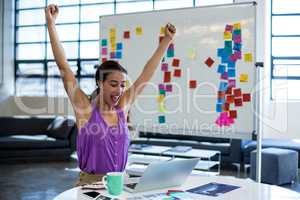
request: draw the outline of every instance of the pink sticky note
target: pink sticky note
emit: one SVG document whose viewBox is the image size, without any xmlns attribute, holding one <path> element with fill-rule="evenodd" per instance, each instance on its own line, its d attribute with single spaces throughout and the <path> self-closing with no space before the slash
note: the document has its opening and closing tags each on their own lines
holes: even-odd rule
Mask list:
<svg viewBox="0 0 300 200">
<path fill-rule="evenodd" d="M 242 57 L 241 51 L 235 51 L 234 54 L 235 55 L 237 59 L 241 59 Z"/>
<path fill-rule="evenodd" d="M 161 68 L 162 71 L 168 71 L 168 63 L 162 63 Z"/>
<path fill-rule="evenodd" d="M 225 28 L 226 31 L 228 31 L 232 32 L 233 27 L 234 26 L 230 25 L 227 24 Z"/>
<path fill-rule="evenodd" d="M 166 85 L 166 91 L 168 92 L 172 92 L 172 85 Z"/>
<path fill-rule="evenodd" d="M 158 88 L 159 86 L 159 90 L 165 90 L 165 88 L 164 84 L 159 84 Z"/>
<path fill-rule="evenodd" d="M 241 35 L 234 35 L 233 40 L 235 43 L 241 43 Z"/>
<path fill-rule="evenodd" d="M 236 55 L 234 54 L 233 53 L 230 57 L 230 60 L 234 62 L 236 62 L 237 58 L 238 59 Z"/>
<path fill-rule="evenodd" d="M 107 55 L 107 48 L 102 48 L 101 53 L 103 55 Z"/>
<path fill-rule="evenodd" d="M 228 82 L 228 87 L 236 87 L 236 80 L 232 79 L 229 79 Z"/>
</svg>

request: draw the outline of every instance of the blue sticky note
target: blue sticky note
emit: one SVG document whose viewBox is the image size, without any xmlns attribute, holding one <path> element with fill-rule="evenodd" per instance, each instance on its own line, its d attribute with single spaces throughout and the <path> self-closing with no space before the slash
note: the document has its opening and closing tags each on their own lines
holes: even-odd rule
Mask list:
<svg viewBox="0 0 300 200">
<path fill-rule="evenodd" d="M 168 58 L 173 57 L 174 57 L 174 50 L 168 50 L 167 53 L 167 57 L 170 57 Z"/>
<path fill-rule="evenodd" d="M 218 48 L 217 51 L 217 55 L 218 57 L 222 57 L 224 54 L 224 49 L 222 48 Z"/>
<path fill-rule="evenodd" d="M 220 103 L 216 104 L 216 112 L 220 112 L 218 113 L 222 112 L 222 104 L 218 104 Z"/>
<path fill-rule="evenodd" d="M 117 43 L 117 50 L 122 50 L 123 46 L 122 43 Z"/>
<path fill-rule="evenodd" d="M 117 51 L 116 54 L 116 56 L 114 56 L 118 59 L 121 59 L 122 57 L 122 52 L 121 51 Z"/>
<path fill-rule="evenodd" d="M 233 49 L 237 51 L 241 51 L 242 44 L 240 43 L 234 43 L 234 45 Z"/>
<path fill-rule="evenodd" d="M 235 69 L 228 69 L 228 77 L 235 77 L 236 76 L 236 72 Z"/>
<path fill-rule="evenodd" d="M 222 104 L 225 103 L 225 98 L 218 98 L 217 102 L 218 104 Z"/>
<path fill-rule="evenodd" d="M 228 87 L 228 83 L 226 82 L 220 82 L 219 87 L 219 91 L 226 91 Z"/>
<path fill-rule="evenodd" d="M 103 46 L 107 46 L 107 39 L 102 39 L 101 44 Z"/>
<path fill-rule="evenodd" d="M 228 63 L 229 59 L 230 61 L 229 56 L 222 56 L 221 59 L 221 63 Z"/>
<path fill-rule="evenodd" d="M 227 63 L 228 63 L 228 68 L 235 68 L 236 66 L 236 62 L 232 61 L 229 59 Z"/>
<path fill-rule="evenodd" d="M 159 116 L 159 120 L 158 118 L 159 123 L 165 123 L 165 116 Z"/>
<path fill-rule="evenodd" d="M 232 49 L 232 41 L 225 41 L 224 43 L 225 49 Z"/>
<path fill-rule="evenodd" d="M 226 66 L 224 65 L 219 65 L 218 67 L 218 71 L 217 72 L 221 74 L 223 74 L 225 72 L 226 68 Z"/>
</svg>

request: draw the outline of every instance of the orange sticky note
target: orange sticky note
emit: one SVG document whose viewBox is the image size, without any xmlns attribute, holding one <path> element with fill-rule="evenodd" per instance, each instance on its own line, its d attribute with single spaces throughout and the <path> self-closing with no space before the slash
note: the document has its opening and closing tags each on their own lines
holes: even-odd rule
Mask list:
<svg viewBox="0 0 300 200">
<path fill-rule="evenodd" d="M 129 39 L 130 37 L 130 31 L 124 31 L 123 36 L 124 39 Z"/>
<path fill-rule="evenodd" d="M 179 67 L 180 61 L 179 59 L 175 58 L 174 58 L 172 62 L 172 66 L 177 67 Z"/>
<path fill-rule="evenodd" d="M 244 61 L 247 62 L 252 62 L 253 60 L 252 53 L 247 53 L 245 54 L 244 55 Z"/>
<path fill-rule="evenodd" d="M 229 113 L 230 118 L 234 118 L 232 119 L 237 118 L 237 111 L 235 110 L 230 110 Z"/>
<path fill-rule="evenodd" d="M 224 34 L 224 40 L 231 40 L 232 38 L 232 33 L 229 31 L 225 31 Z"/>
<path fill-rule="evenodd" d="M 241 23 L 235 23 L 233 26 L 234 29 L 241 29 Z"/>
<path fill-rule="evenodd" d="M 174 77 L 181 77 L 181 69 L 175 69 L 174 72 Z"/>
<path fill-rule="evenodd" d="M 240 97 L 242 94 L 241 90 L 239 87 L 238 89 L 234 89 L 233 93 L 234 91 L 234 96 L 236 97 Z"/>
<path fill-rule="evenodd" d="M 246 102 L 250 102 L 251 100 L 251 95 L 248 93 L 244 94 L 243 95 L 243 101 Z"/>
</svg>

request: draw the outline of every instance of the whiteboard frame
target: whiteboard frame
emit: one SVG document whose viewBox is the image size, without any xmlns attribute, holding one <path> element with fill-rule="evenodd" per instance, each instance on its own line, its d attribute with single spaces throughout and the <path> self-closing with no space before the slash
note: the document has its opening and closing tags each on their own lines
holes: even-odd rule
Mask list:
<svg viewBox="0 0 300 200">
<path fill-rule="evenodd" d="M 213 133 L 209 130 L 195 130 L 173 129 L 168 128 L 164 130 L 160 126 L 158 133 L 156 127 L 144 127 L 141 125 L 137 126 L 133 125 L 132 127 L 138 132 L 146 132 L 164 134 L 172 135 L 177 136 L 194 136 L 205 137 L 220 138 L 243 139 L 248 140 L 252 140 L 254 134 L 258 132 L 259 128 L 258 127 L 258 117 L 254 114 L 258 112 L 259 96 L 257 93 L 253 98 L 254 111 L 253 118 L 253 124 L 254 130 L 250 133 L 240 132 L 236 132 L 232 134 L 224 134 L 224 130 L 219 132 L 213 132 Z M 253 64 L 255 68 L 256 58 L 256 42 L 257 42 L 256 38 L 257 33 L 256 14 L 256 8 L 257 4 L 256 1 L 250 1 L 248 2 L 241 2 L 237 3 L 223 4 L 203 6 L 199 6 L 184 8 L 157 10 L 140 12 L 115 14 L 102 16 L 99 17 L 99 43 L 101 38 L 101 22 L 102 18 L 108 17 L 119 16 L 124 16 L 138 14 L 156 13 L 168 11 L 185 10 L 196 8 L 212 8 L 225 7 L 240 6 L 251 5 L 255 7 L 254 12 L 254 36 L 253 41 L 254 39 L 253 50 Z M 101 45 L 99 45 L 99 63 L 101 63 Z M 254 76 L 255 83 L 258 79 L 258 75 L 257 70 Z"/>
</svg>

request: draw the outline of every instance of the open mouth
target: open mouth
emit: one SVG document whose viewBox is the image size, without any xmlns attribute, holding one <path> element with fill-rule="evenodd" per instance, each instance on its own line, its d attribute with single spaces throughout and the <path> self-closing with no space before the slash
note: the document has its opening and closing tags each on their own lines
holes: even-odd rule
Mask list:
<svg viewBox="0 0 300 200">
<path fill-rule="evenodd" d="M 119 101 L 120 97 L 121 96 L 112 95 L 111 98 L 114 103 L 117 103 Z"/>
</svg>

